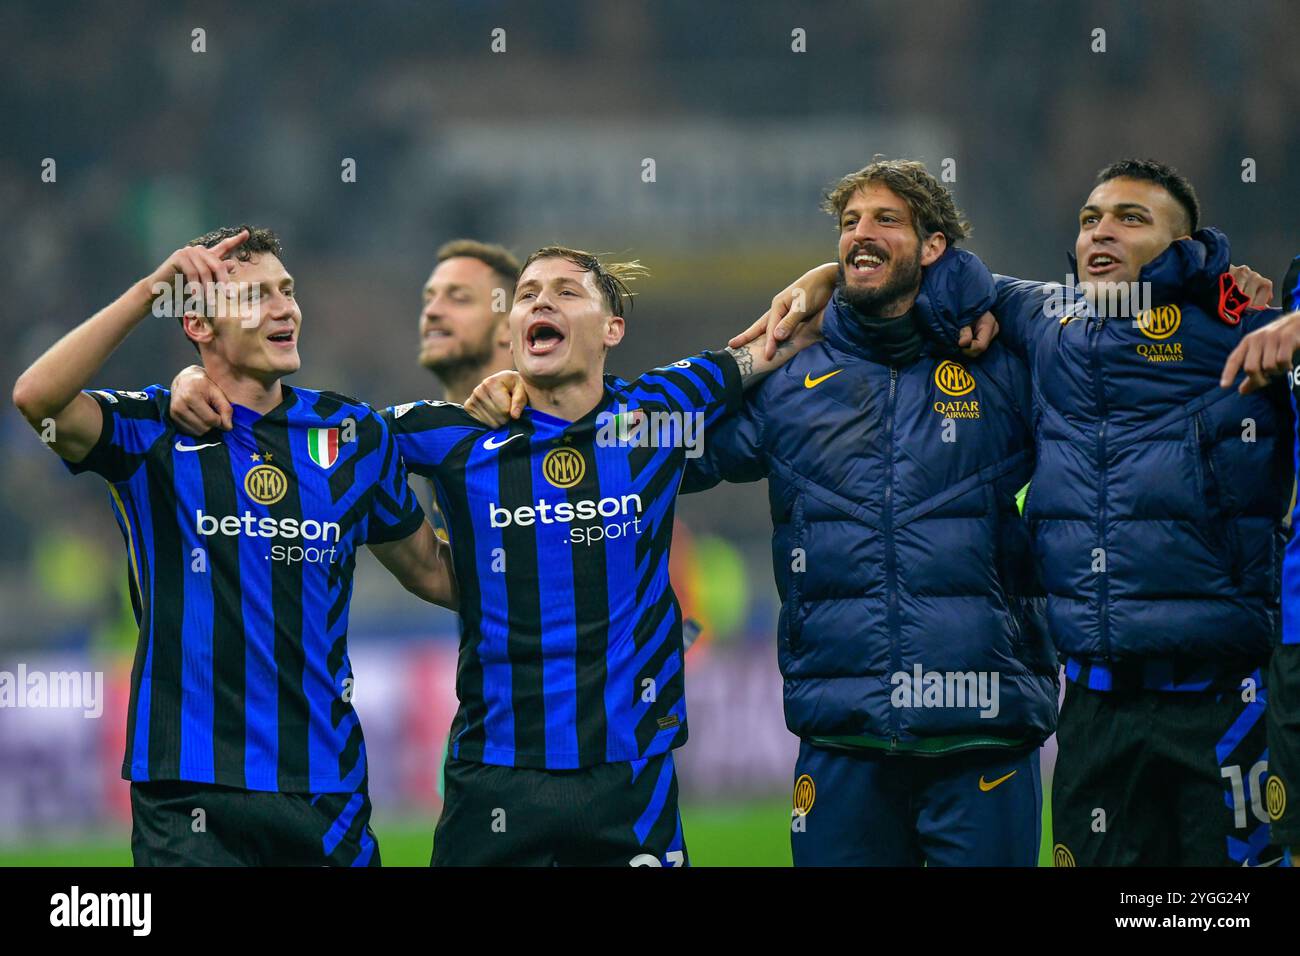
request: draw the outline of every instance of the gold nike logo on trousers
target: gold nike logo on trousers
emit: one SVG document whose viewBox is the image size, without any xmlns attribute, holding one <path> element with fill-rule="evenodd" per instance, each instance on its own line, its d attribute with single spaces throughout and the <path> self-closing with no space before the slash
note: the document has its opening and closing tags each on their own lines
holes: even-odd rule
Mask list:
<svg viewBox="0 0 1300 956">
<path fill-rule="evenodd" d="M 1013 771 L 991 782 L 986 782 L 982 774 L 979 778 L 979 787 L 982 792 L 987 792 L 992 790 L 1016 774 L 1018 772 L 1014 770 Z"/>
<path fill-rule="evenodd" d="M 815 379 L 811 377 L 810 373 L 806 373 L 805 377 L 804 386 L 809 389 L 813 388 L 817 385 L 844 370 L 842 369 L 837 369 Z"/>
</svg>

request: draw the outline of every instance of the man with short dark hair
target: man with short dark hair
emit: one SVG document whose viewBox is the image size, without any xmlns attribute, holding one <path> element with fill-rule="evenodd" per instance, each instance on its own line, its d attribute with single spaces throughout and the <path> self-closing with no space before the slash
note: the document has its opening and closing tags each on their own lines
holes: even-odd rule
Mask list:
<svg viewBox="0 0 1300 956">
<path fill-rule="evenodd" d="M 1200 224 L 1200 204 L 1194 188 L 1188 179 L 1171 167 L 1150 159 L 1123 159 L 1107 166 L 1098 172 L 1095 185 L 1101 185 L 1112 180 L 1119 179 L 1147 182 L 1159 187 L 1179 208 L 1182 217 L 1172 217 L 1170 225 L 1171 230 L 1179 236 L 1188 236 L 1196 231 Z"/>
<path fill-rule="evenodd" d="M 423 598 L 454 608 L 455 594 L 448 558 L 411 493 L 389 424 L 368 406 L 346 396 L 289 386 L 282 379 L 298 370 L 302 313 L 275 234 L 255 227 L 227 227 L 196 239 L 56 343 L 16 381 L 12 400 L 73 473 L 92 471 L 106 480 L 128 553 L 129 584 L 140 633 L 132 675 L 123 777 L 132 781 L 133 854 L 136 865 L 379 865 L 380 854 L 369 824 L 366 749 L 352 700 L 353 677 L 347 650 L 347 620 L 356 551 L 365 544 L 405 586 Z M 199 307 L 175 309 L 208 374 L 229 399 L 227 428 L 191 441 L 175 428 L 169 415 L 172 394 L 166 389 L 82 391 L 111 353 L 169 295 L 180 277 Z"/>
<path fill-rule="evenodd" d="M 1049 626 L 1065 665 L 1067 684 L 1058 733 L 1059 753 L 1053 785 L 1054 856 L 1058 865 L 1251 865 L 1277 862 L 1259 789 L 1267 770 L 1264 673 L 1279 624 L 1277 572 L 1288 533 L 1284 521 L 1293 483 L 1290 404 L 1279 388 L 1247 396 L 1219 387 L 1224 361 L 1247 333 L 1278 315 L 1272 309 L 1243 314 L 1246 303 L 1226 295 L 1221 277 L 1229 268 L 1228 240 L 1215 229 L 1198 230 L 1199 209 L 1192 186 L 1173 169 L 1152 161 L 1125 161 L 1104 168 L 1080 212 L 1074 257 L 1084 299 L 1061 316 L 1043 314 L 1052 298 L 1037 284 L 1001 280 L 997 310 L 1005 342 L 1029 359 L 1039 398 L 1038 463 L 1026 505 L 1049 594 Z M 1120 314 L 1101 305 L 1113 288 L 1135 288 L 1141 301 Z"/>
</svg>

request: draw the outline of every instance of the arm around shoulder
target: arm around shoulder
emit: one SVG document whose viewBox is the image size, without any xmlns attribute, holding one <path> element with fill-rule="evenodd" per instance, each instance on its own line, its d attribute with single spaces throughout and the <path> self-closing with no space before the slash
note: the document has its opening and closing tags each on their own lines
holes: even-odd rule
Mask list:
<svg viewBox="0 0 1300 956">
<path fill-rule="evenodd" d="M 423 521 L 415 532 L 399 540 L 368 545 L 372 552 L 385 567 L 407 590 L 426 601 L 454 610 L 458 609 L 458 595 L 449 545 L 440 539 L 427 521 Z"/>
</svg>

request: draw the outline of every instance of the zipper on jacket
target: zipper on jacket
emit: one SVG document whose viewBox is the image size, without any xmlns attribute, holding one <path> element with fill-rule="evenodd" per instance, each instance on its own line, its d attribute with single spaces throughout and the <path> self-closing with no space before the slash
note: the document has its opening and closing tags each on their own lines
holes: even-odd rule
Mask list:
<svg viewBox="0 0 1300 956">
<path fill-rule="evenodd" d="M 1103 384 L 1099 349 L 1101 336 L 1105 322 L 1105 316 L 1100 316 L 1093 325 L 1090 345 L 1098 421 L 1096 436 L 1096 444 L 1099 481 L 1099 529 L 1104 571 L 1101 575 L 1098 586 L 1099 593 L 1100 625 L 1104 658 L 1108 663 L 1111 659 L 1111 644 L 1109 630 L 1109 611 L 1108 578 L 1110 571 L 1109 556 L 1107 552 L 1107 524 L 1108 466 L 1106 458 L 1106 426 L 1108 413 Z"/>
<path fill-rule="evenodd" d="M 1235 543 L 1235 526 L 1226 516 L 1222 503 L 1223 488 L 1219 480 L 1213 457 L 1213 441 L 1208 426 L 1202 430 L 1202 412 L 1197 412 L 1193 418 L 1198 460 L 1203 460 L 1207 471 L 1206 477 L 1212 488 L 1203 488 L 1203 495 L 1207 501 L 1207 507 L 1212 504 L 1214 510 L 1209 513 L 1212 529 L 1218 533 L 1222 546 L 1226 550 L 1230 579 L 1234 587 L 1240 586 L 1240 574 Z M 1212 489 L 1213 498 L 1209 493 Z"/>
<path fill-rule="evenodd" d="M 891 365 L 886 414 L 887 433 L 886 438 L 887 468 L 883 511 L 886 554 L 886 576 L 887 610 L 886 625 L 891 647 L 891 659 L 894 674 L 898 674 L 901 669 L 899 642 L 897 631 L 898 605 L 898 592 L 896 557 L 893 523 L 895 410 L 898 370 Z M 896 749 L 900 725 L 897 708 L 891 707 L 891 750 Z"/>
<path fill-rule="evenodd" d="M 792 658 L 799 655 L 801 647 L 803 609 L 801 572 L 791 572 L 788 593 L 787 645 Z M 791 513 L 791 527 L 796 529 L 792 541 L 795 548 L 804 548 L 803 531 L 804 526 L 803 511 L 803 492 L 797 490 Z"/>
</svg>

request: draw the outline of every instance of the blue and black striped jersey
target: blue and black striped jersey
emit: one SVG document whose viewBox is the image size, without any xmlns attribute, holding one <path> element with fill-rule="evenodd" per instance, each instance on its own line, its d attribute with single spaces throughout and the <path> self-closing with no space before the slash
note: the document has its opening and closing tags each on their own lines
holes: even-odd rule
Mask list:
<svg viewBox="0 0 1300 956">
<path fill-rule="evenodd" d="M 132 600 L 140 629 L 132 675 L 123 776 L 133 781 L 186 780 L 254 790 L 321 793 L 357 791 L 366 780 L 365 744 L 351 701 L 352 673 L 345 641 L 356 551 L 363 544 L 399 540 L 417 531 L 423 518 L 387 424 L 374 410 L 352 398 L 285 386 L 283 403 L 265 415 L 234 405 L 233 429 L 194 439 L 177 432 L 169 417 L 170 393 L 157 385 L 141 391 L 93 391 L 105 421 L 98 442 L 81 463 L 67 463 L 72 472 L 94 471 L 109 482 L 112 505 L 126 544 Z"/>
<path fill-rule="evenodd" d="M 450 754 L 460 759 L 518 767 L 563 769 L 645 758 L 686 742 L 681 612 L 669 580 L 669 558 L 676 498 L 688 454 L 698 454 L 704 427 L 742 400 L 741 376 L 730 353 L 705 353 L 627 382 L 607 379 L 603 399 L 587 414 L 573 423 L 529 408 L 520 419 L 495 430 L 476 421 L 459 405 L 433 401 L 398 406 L 385 411 L 408 469 L 432 479 L 449 531 L 460 596 L 462 634 L 457 677 L 459 708 L 451 729 Z"/>
</svg>

